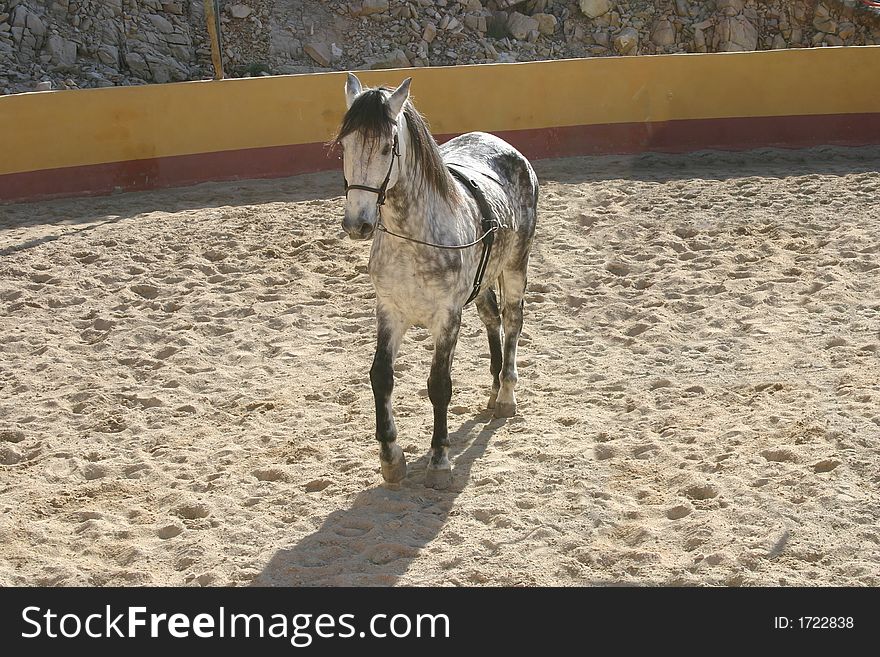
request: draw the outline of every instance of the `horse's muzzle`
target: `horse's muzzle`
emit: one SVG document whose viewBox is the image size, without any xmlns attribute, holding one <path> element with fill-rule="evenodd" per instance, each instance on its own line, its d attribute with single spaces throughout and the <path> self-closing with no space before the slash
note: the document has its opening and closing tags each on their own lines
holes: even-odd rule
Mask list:
<svg viewBox="0 0 880 657">
<path fill-rule="evenodd" d="M 363 213 L 358 215 L 355 219 L 350 219 L 346 216 L 342 223 L 343 228 L 352 240 L 365 240 L 370 238 L 374 232 L 377 225 L 373 222 L 369 221 Z"/>
</svg>

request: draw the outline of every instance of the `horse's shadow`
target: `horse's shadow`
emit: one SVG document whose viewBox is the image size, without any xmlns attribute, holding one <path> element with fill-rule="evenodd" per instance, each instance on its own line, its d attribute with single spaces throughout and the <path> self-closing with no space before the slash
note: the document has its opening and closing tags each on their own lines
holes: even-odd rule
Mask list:
<svg viewBox="0 0 880 657">
<path fill-rule="evenodd" d="M 483 455 L 493 432 L 506 421 L 492 418 L 491 412 L 482 412 L 450 434 L 450 458 L 453 462 L 453 483 L 446 491 L 434 491 L 423 486 L 428 454 L 409 464 L 408 478 L 398 488 L 381 486 L 360 492 L 349 508 L 331 513 L 317 530 L 291 547 L 278 550 L 254 580 L 251 586 L 393 586 L 419 555 L 440 533 L 458 495 L 466 488 L 474 461 Z"/>
</svg>

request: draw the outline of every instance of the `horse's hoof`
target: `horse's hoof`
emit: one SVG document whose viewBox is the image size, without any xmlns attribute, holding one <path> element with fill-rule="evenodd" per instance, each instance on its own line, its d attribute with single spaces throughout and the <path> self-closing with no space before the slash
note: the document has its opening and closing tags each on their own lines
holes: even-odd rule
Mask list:
<svg viewBox="0 0 880 657">
<path fill-rule="evenodd" d="M 387 483 L 395 484 L 400 482 L 406 477 L 407 471 L 407 467 L 405 457 L 402 449 L 396 443 L 393 443 L 383 448 L 380 454 L 381 471 L 383 478 Z M 389 456 L 391 460 L 386 460 L 385 455 Z M 384 456 L 382 452 L 386 453 Z"/>
<path fill-rule="evenodd" d="M 444 466 L 438 467 L 427 466 L 425 478 L 425 487 L 432 488 L 438 490 L 443 490 L 449 487 L 452 482 L 452 472 L 451 465 L 447 462 Z"/>
<path fill-rule="evenodd" d="M 496 407 L 497 393 L 498 392 L 493 392 L 490 396 L 487 403 L 487 409 L 491 410 L 495 408 Z"/>
<path fill-rule="evenodd" d="M 495 407 L 494 412 L 494 416 L 497 418 L 506 418 L 515 416 L 517 411 L 517 403 L 512 403 L 498 402 Z"/>
</svg>

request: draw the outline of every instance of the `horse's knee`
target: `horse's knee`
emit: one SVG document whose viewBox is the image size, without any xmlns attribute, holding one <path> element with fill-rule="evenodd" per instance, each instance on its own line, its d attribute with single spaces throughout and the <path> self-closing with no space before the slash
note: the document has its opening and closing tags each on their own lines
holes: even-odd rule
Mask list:
<svg viewBox="0 0 880 657">
<path fill-rule="evenodd" d="M 433 371 L 428 380 L 428 388 L 429 398 L 434 406 L 448 404 L 451 399 L 452 386 L 451 385 L 451 376 L 447 373 L 434 373 Z"/>
<path fill-rule="evenodd" d="M 393 388 L 393 369 L 390 358 L 384 354 L 377 352 L 370 370 L 370 381 L 374 394 L 388 394 Z"/>
</svg>

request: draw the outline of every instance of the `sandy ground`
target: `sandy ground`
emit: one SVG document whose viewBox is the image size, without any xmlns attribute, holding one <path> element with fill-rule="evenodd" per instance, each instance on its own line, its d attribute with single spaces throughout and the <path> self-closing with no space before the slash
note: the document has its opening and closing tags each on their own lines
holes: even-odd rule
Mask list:
<svg viewBox="0 0 880 657">
<path fill-rule="evenodd" d="M 408 455 L 411 473 L 399 489 L 381 486 L 368 373 L 374 341 L 373 293 L 366 271 L 368 245 L 343 238 L 339 174 L 201 186 L 151 193 L 0 207 L 0 583 L 8 585 L 851 585 L 880 586 L 880 335 L 880 149 L 824 149 L 569 159 L 537 162 L 542 194 L 519 361 L 519 417 L 494 421 L 484 409 L 490 381 L 485 334 L 473 308 L 468 308 L 456 358 L 451 419 L 455 483 L 445 492 L 422 486 L 432 416 L 426 388 L 431 342 L 424 330 L 411 330 L 402 348 L 395 397 L 401 443 Z"/>
</svg>

